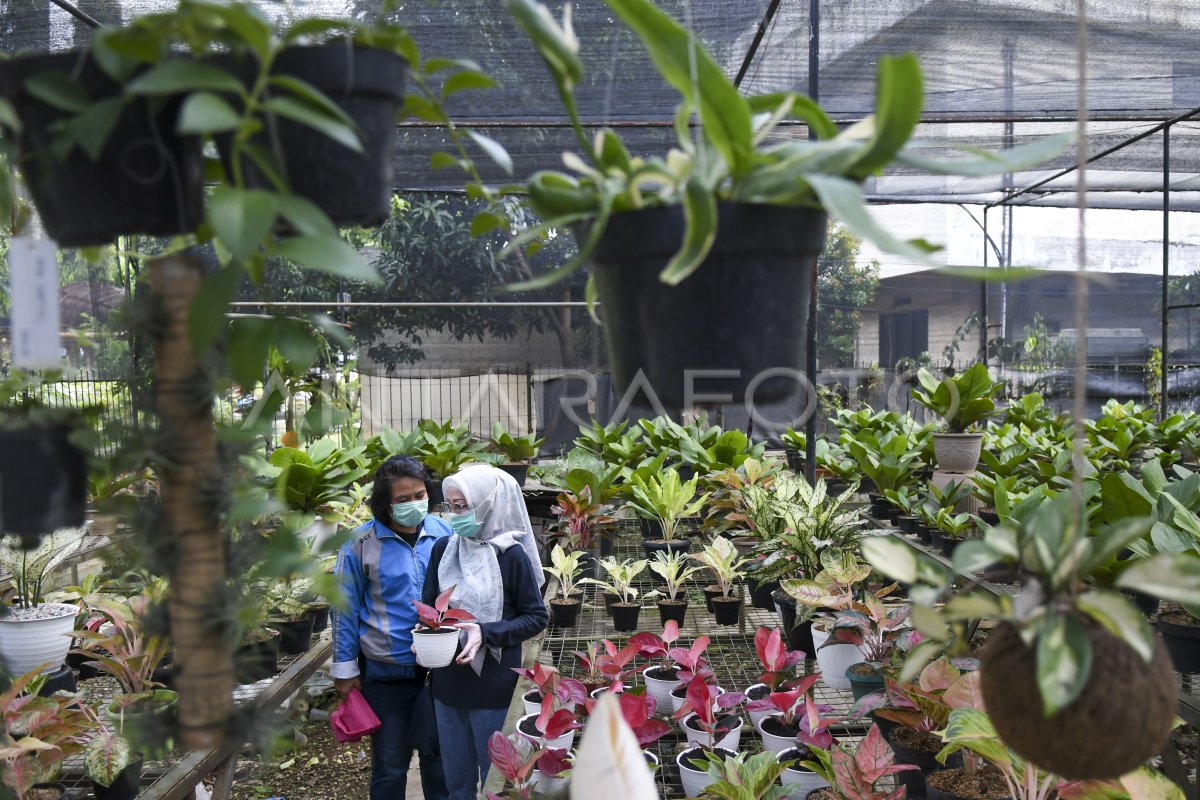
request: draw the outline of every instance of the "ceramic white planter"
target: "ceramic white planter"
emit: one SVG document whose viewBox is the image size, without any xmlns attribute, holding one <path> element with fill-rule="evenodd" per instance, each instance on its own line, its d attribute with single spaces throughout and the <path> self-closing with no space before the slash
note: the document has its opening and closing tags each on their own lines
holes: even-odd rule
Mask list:
<svg viewBox="0 0 1200 800">
<path fill-rule="evenodd" d="M 740 744 L 740 739 L 744 724 L 739 717 L 735 726 L 726 734 L 715 742 L 714 746 L 736 752 Z M 689 742 L 694 745 L 708 745 L 708 735 L 702 731 L 694 730 L 686 724 L 695 714 L 690 714 L 679 722 Z"/>
<path fill-rule="evenodd" d="M 65 660 L 71 646 L 76 617 L 78 610 L 75 606 L 61 603 L 42 603 L 38 610 L 39 618 L 16 619 L 14 613 L 0 618 L 0 659 L 11 676 L 22 675 L 43 664 L 47 665 L 44 672 L 50 672 L 60 667 Z"/>
<path fill-rule="evenodd" d="M 523 737 L 535 745 L 540 747 L 544 747 L 550 749 L 572 749 L 577 731 L 573 730 L 555 739 L 547 740 L 542 737 L 537 737 L 531 736 L 523 731 L 520 727 L 521 723 L 527 719 L 531 719 L 536 720 L 538 714 L 527 714 L 519 719 L 517 725 L 517 732 Z"/>
<path fill-rule="evenodd" d="M 644 756 L 648 761 L 647 767 L 653 772 L 657 772 L 661 765 L 661 762 L 658 756 L 654 753 L 647 750 L 642 751 Z"/>
<path fill-rule="evenodd" d="M 694 768 L 684 758 L 688 756 L 690 751 L 686 750 L 675 757 L 679 771 L 681 783 L 685 797 L 697 797 L 708 786 L 715 782 L 715 778 L 711 777 L 706 770 L 702 771 Z M 732 751 L 718 749 L 718 752 L 726 758 L 732 757 L 736 754 Z M 692 757 L 697 757 L 699 753 L 693 753 Z"/>
<path fill-rule="evenodd" d="M 760 711 L 748 710 L 752 726 L 757 728 L 762 719 L 775 713 L 772 711 Z M 757 683 L 746 688 L 747 704 L 754 702 L 750 697 L 750 692 L 758 687 L 766 688 L 764 683 Z"/>
<path fill-rule="evenodd" d="M 778 714 L 769 714 L 755 725 L 762 739 L 764 746 L 764 750 L 778 753 L 796 747 L 797 741 L 796 736 L 780 736 L 769 733 L 763 730 L 762 725 L 768 717 L 778 716 Z"/>
<path fill-rule="evenodd" d="M 805 770 L 789 769 L 784 770 L 780 776 L 781 783 L 785 786 L 793 787 L 787 796 L 793 800 L 804 800 L 807 794 L 818 789 L 825 788 L 829 785 L 822 777 L 815 773 Z M 781 761 L 789 758 L 797 758 L 798 754 L 794 750 L 790 753 L 785 751 L 778 754 Z"/>
<path fill-rule="evenodd" d="M 417 663 L 427 668 L 439 668 L 448 666 L 451 662 L 457 649 L 459 638 L 457 629 L 450 633 L 439 633 L 413 632 L 413 638 Z"/>
<path fill-rule="evenodd" d="M 967 473 L 975 471 L 979 463 L 982 441 L 982 433 L 933 433 L 937 469 L 946 472 Z"/>
<path fill-rule="evenodd" d="M 531 783 L 536 793 L 549 795 L 559 792 L 564 789 L 569 780 L 569 776 L 548 776 L 539 769 L 535 769 L 532 776 Z"/>
<path fill-rule="evenodd" d="M 664 711 L 669 708 L 673 708 L 670 692 L 682 684 L 681 679 L 665 680 L 650 677 L 647 673 L 655 667 L 651 667 L 641 671 L 647 688 L 647 694 L 655 698 L 658 708 Z"/>
<path fill-rule="evenodd" d="M 679 698 L 674 695 L 668 694 L 670 701 L 670 706 L 673 712 L 678 712 L 683 706 L 686 698 Z M 716 687 L 717 695 L 724 694 L 725 690 L 720 687 Z"/>
<path fill-rule="evenodd" d="M 819 669 L 824 683 L 831 688 L 843 690 L 850 690 L 850 682 L 845 676 L 847 669 L 854 664 L 861 662 L 863 657 L 858 647 L 848 644 L 837 644 L 826 647 L 821 647 L 829 637 L 829 632 L 821 630 L 814 626 L 812 632 Z"/>
</svg>

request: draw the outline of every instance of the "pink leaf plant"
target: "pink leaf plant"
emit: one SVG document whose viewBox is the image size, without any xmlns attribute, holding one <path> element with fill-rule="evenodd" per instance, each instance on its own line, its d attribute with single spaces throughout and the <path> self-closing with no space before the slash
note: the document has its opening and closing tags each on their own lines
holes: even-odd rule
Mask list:
<svg viewBox="0 0 1200 800">
<path fill-rule="evenodd" d="M 760 626 L 755 633 L 755 646 L 758 657 L 764 671 L 759 680 L 773 692 L 777 691 L 781 684 L 796 666 L 804 661 L 805 655 L 802 651 L 788 651 L 779 629 Z"/>
<path fill-rule="evenodd" d="M 584 726 L 577 721 L 574 712 L 558 707 L 556 698 L 552 695 L 545 695 L 542 700 L 539 713 L 534 722 L 535 726 L 546 742 L 552 741 L 572 731 L 580 729 Z"/>
<path fill-rule="evenodd" d="M 555 698 L 559 707 L 582 704 L 587 698 L 587 689 L 581 682 L 573 678 L 562 676 L 555 667 L 536 662 L 532 668 L 513 668 L 514 672 L 527 679 L 535 686 L 542 698 L 549 696 Z"/>
<path fill-rule="evenodd" d="M 549 777 L 556 777 L 571 769 L 573 765 L 573 759 L 568 749 L 552 748 L 545 750 L 537 762 L 537 768 L 540 772 Z"/>
<path fill-rule="evenodd" d="M 778 715 L 779 722 L 788 727 L 793 727 L 797 725 L 797 717 L 809 692 L 821 677 L 820 672 L 800 678 L 790 689 L 772 692 L 765 697 L 751 702 L 746 708 L 751 711 L 763 711 Z"/>
<path fill-rule="evenodd" d="M 640 632 L 630 637 L 627 643 L 639 645 L 639 656 L 650 659 L 660 658 L 663 660 L 662 667 L 671 669 L 673 662 L 671 655 L 672 646 L 680 637 L 678 623 L 674 620 L 668 620 L 663 629 L 661 636 L 651 632 Z"/>
<path fill-rule="evenodd" d="M 471 613 L 463 609 L 451 609 L 449 603 L 456 586 L 451 586 L 436 597 L 434 607 L 419 601 L 413 601 L 417 611 L 420 622 L 428 629 L 433 630 L 451 626 L 459 622 L 472 621 L 476 619 Z"/>
<path fill-rule="evenodd" d="M 800 717 L 799 724 L 800 730 L 796 737 L 799 746 L 811 750 L 815 748 L 827 751 L 838 742 L 829 730 L 832 725 L 837 724 L 838 720 L 833 718 L 827 718 L 821 715 L 833 710 L 831 706 L 817 704 L 810 695 L 805 697 L 805 713 Z"/>
<path fill-rule="evenodd" d="M 669 655 L 676 665 L 678 678 L 685 682 L 690 682 L 697 676 L 711 678 L 713 674 L 704 655 L 704 653 L 711 641 L 709 636 L 701 636 L 694 640 L 689 648 L 676 647 L 669 650 Z"/>
<path fill-rule="evenodd" d="M 875 784 L 886 776 L 909 770 L 920 769 L 916 765 L 896 764 L 894 753 L 885 740 L 877 726 L 872 726 L 865 738 L 852 750 L 845 744 L 838 745 L 831 750 L 809 748 L 814 760 L 804 761 L 803 765 L 822 776 L 842 800 L 904 800 L 905 788 L 902 784 L 891 790 L 877 789 Z"/>
<path fill-rule="evenodd" d="M 708 734 L 708 743 L 705 749 L 711 749 L 723 737 L 736 726 L 738 719 L 737 715 L 728 713 L 728 709 L 735 707 L 746 699 L 744 694 L 737 692 L 727 692 L 719 694 L 716 686 L 709 683 L 705 675 L 697 674 L 689 680 L 684 703 L 673 717 L 681 721 L 694 713 L 704 733 Z"/>
<path fill-rule="evenodd" d="M 628 643 L 624 648 L 618 649 L 614 643 L 606 639 L 598 643 L 590 643 L 587 651 L 572 651 L 579 665 L 587 671 L 582 681 L 586 687 L 593 689 L 606 685 L 612 692 L 621 692 L 624 688 L 624 681 L 633 671 L 629 666 L 640 652 L 640 647 L 635 643 Z"/>
<path fill-rule="evenodd" d="M 531 795 L 530 779 L 534 769 L 545 750 L 534 746 L 526 739 L 514 733 L 507 736 L 498 731 L 491 735 L 488 745 L 489 756 L 494 767 L 507 783 L 523 798 Z M 501 800 L 500 796 L 490 792 L 486 794 L 490 800 Z"/>
<path fill-rule="evenodd" d="M 633 732 L 641 748 L 646 748 L 671 731 L 671 726 L 666 722 L 655 717 L 657 703 L 654 697 L 645 693 L 628 692 L 620 695 L 618 699 L 622 716 Z"/>
</svg>

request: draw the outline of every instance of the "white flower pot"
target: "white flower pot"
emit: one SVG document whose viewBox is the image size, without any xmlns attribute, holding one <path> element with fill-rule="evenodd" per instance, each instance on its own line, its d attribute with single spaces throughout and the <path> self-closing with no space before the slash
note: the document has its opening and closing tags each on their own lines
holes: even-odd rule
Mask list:
<svg viewBox="0 0 1200 800">
<path fill-rule="evenodd" d="M 0 659 L 9 673 L 14 677 L 22 675 L 41 665 L 46 664 L 45 672 L 50 672 L 60 667 L 65 660 L 72 643 L 72 634 L 78 609 L 72 605 L 61 603 L 43 603 L 35 610 L 13 610 L 6 616 L 0 618 Z"/>
<path fill-rule="evenodd" d="M 676 697 L 675 695 L 669 694 L 672 711 L 677 712 L 682 708 L 685 702 L 685 698 Z M 724 694 L 725 690 L 720 687 L 716 687 L 717 696 Z M 714 708 L 716 707 L 714 703 Z"/>
<path fill-rule="evenodd" d="M 439 668 L 448 666 L 452 661 L 458 646 L 459 637 L 457 629 L 447 633 L 441 633 L 418 631 L 413 633 L 416 660 L 422 666 L 429 668 Z"/>
<path fill-rule="evenodd" d="M 661 762 L 658 756 L 654 753 L 648 750 L 643 751 L 644 758 L 649 760 L 648 761 L 647 767 L 653 772 L 657 772 L 661 766 Z"/>
<path fill-rule="evenodd" d="M 858 647 L 850 644 L 837 644 L 822 648 L 825 641 L 829 639 L 830 633 L 814 626 L 812 632 L 816 655 L 823 682 L 831 688 L 842 690 L 850 690 L 850 682 L 845 676 L 846 671 L 851 666 L 862 661 L 862 655 Z"/>
<path fill-rule="evenodd" d="M 979 463 L 983 434 L 979 433 L 933 433 L 936 462 L 938 470 L 944 472 L 967 473 L 975 471 Z"/>
<path fill-rule="evenodd" d="M 796 747 L 797 741 L 796 736 L 780 736 L 763 731 L 762 724 L 769 717 L 779 716 L 779 714 L 769 714 L 755 725 L 761 737 L 764 744 L 764 750 L 778 753 Z"/>
<path fill-rule="evenodd" d="M 564 789 L 570 779 L 569 776 L 548 776 L 539 769 L 535 769 L 532 776 L 531 783 L 535 793 L 548 795 L 556 793 Z"/>
<path fill-rule="evenodd" d="M 715 778 L 711 777 L 706 770 L 697 770 L 686 760 L 684 756 L 699 757 L 700 753 L 692 753 L 687 749 L 675 757 L 679 771 L 681 783 L 685 797 L 697 797 L 708 786 L 715 782 Z M 736 754 L 732 751 L 718 749 L 718 752 L 726 758 L 732 757 Z"/>
<path fill-rule="evenodd" d="M 807 770 L 789 769 L 784 770 L 780 775 L 782 785 L 793 787 L 787 796 L 795 800 L 804 800 L 807 794 L 818 789 L 825 788 L 830 784 L 819 775 Z M 783 752 L 779 753 L 780 760 L 786 760 L 785 754 L 791 758 L 796 758 L 798 754 L 793 749 L 791 753 Z"/>
<path fill-rule="evenodd" d="M 520 726 L 523 721 L 527 719 L 536 720 L 538 715 L 536 714 L 527 714 L 519 719 L 517 725 L 517 732 L 523 737 L 538 747 L 544 747 L 548 749 L 572 749 L 577 732 L 577 730 L 572 730 L 565 734 L 555 739 L 547 740 L 539 736 L 532 736 L 523 731 Z"/>
<path fill-rule="evenodd" d="M 772 711 L 760 711 L 748 710 L 752 725 L 757 729 L 760 721 L 766 717 L 776 713 Z M 755 701 L 749 697 L 751 691 L 758 687 L 765 687 L 765 684 L 757 683 L 746 688 L 747 700 L 747 705 Z"/>
<path fill-rule="evenodd" d="M 534 702 L 529 698 L 540 696 L 540 691 L 536 689 L 532 689 L 525 692 L 522 696 L 522 701 L 524 706 L 525 714 L 530 715 L 536 715 L 540 713 L 541 706 L 540 701 Z M 571 701 L 559 704 L 559 707 L 574 712 L 576 708 L 576 703 Z"/>
<path fill-rule="evenodd" d="M 641 671 L 647 688 L 647 693 L 655 699 L 658 709 L 664 712 L 669 708 L 674 708 L 670 692 L 682 684 L 681 679 L 665 680 L 650 677 L 647 673 L 656 667 L 651 667 Z"/>
<path fill-rule="evenodd" d="M 741 733 L 744 726 L 742 721 L 739 717 L 735 726 L 726 734 L 715 742 L 716 747 L 736 752 L 740 744 Z M 693 729 L 686 724 L 695 714 L 690 714 L 681 720 L 680 724 L 689 742 L 694 745 L 708 745 L 708 734 Z"/>
<path fill-rule="evenodd" d="M 595 700 L 599 700 L 604 693 L 611 693 L 619 695 L 623 693 L 623 691 L 614 692 L 610 687 L 607 686 L 603 687 L 599 687 L 588 693 L 590 697 Z"/>
</svg>

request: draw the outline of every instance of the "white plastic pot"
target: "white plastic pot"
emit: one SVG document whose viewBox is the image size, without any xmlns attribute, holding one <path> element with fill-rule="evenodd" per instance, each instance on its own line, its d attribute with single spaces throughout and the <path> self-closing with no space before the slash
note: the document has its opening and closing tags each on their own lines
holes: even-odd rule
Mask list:
<svg viewBox="0 0 1200 800">
<path fill-rule="evenodd" d="M 933 433 L 936 462 L 938 470 L 943 472 L 970 473 L 976 470 L 980 458 L 983 433 Z"/>
<path fill-rule="evenodd" d="M 519 719 L 517 725 L 517 731 L 520 735 L 533 744 L 538 747 L 544 747 L 548 749 L 572 749 L 577 731 L 573 730 L 555 739 L 547 740 L 543 737 L 537 736 L 531 736 L 522 730 L 520 726 L 523 721 L 527 719 L 536 720 L 538 714 L 527 714 Z"/>
<path fill-rule="evenodd" d="M 610 686 L 605 686 L 603 687 L 599 687 L 588 693 L 590 697 L 595 700 L 599 700 L 604 693 L 611 693 L 619 695 L 623 693 L 619 691 L 615 692 L 613 690 Z"/>
<path fill-rule="evenodd" d="M 656 700 L 657 708 L 663 711 L 669 708 L 674 708 L 670 692 L 682 684 L 681 679 L 665 680 L 649 677 L 648 672 L 656 667 L 651 667 L 642 671 L 648 694 Z"/>
<path fill-rule="evenodd" d="M 652 772 L 657 772 L 661 766 L 661 762 L 659 758 L 655 753 L 648 750 L 642 751 L 645 758 L 649 760 L 648 767 Z"/>
<path fill-rule="evenodd" d="M 740 744 L 741 733 L 744 727 L 743 721 L 738 717 L 737 723 L 729 732 L 715 742 L 716 747 L 736 752 Z M 708 745 L 708 734 L 702 731 L 695 730 L 686 724 L 696 714 L 690 714 L 679 722 L 689 742 L 694 745 Z"/>
<path fill-rule="evenodd" d="M 9 674 L 16 676 L 22 675 L 41 665 L 46 664 L 45 672 L 52 672 L 62 665 L 70 649 L 76 616 L 80 612 L 75 606 L 62 603 L 41 603 L 36 612 L 15 610 L 0 619 L 0 658 Z M 37 618 L 21 619 L 24 614 L 36 615 Z"/>
<path fill-rule="evenodd" d="M 564 789 L 570 779 L 569 776 L 548 776 L 539 769 L 535 769 L 531 778 L 531 784 L 536 793 L 549 795 L 557 793 Z"/>
<path fill-rule="evenodd" d="M 534 702 L 530 698 L 540 696 L 540 692 L 537 688 L 526 691 L 522 696 L 522 701 L 524 706 L 525 714 L 529 714 L 536 715 L 540 713 L 541 706 L 540 701 Z M 574 712 L 576 708 L 576 702 L 568 701 L 558 706 Z"/>
<path fill-rule="evenodd" d="M 413 636 L 416 659 L 419 664 L 427 668 L 439 668 L 448 666 L 452 661 L 458 646 L 459 639 L 458 631 L 452 629 L 450 633 L 441 633 L 418 631 L 414 632 Z"/>
<path fill-rule="evenodd" d="M 761 720 L 768 716 L 772 716 L 775 712 L 769 710 L 757 711 L 748 709 L 749 714 L 752 726 L 757 728 Z M 747 688 L 745 692 L 747 696 L 747 705 L 755 701 L 750 696 L 750 692 L 758 687 L 766 688 L 765 684 L 761 683 L 757 683 Z"/>
<path fill-rule="evenodd" d="M 676 761 L 679 771 L 682 788 L 686 797 L 697 797 L 708 786 L 714 783 L 716 779 L 710 776 L 706 770 L 696 770 L 685 758 L 699 757 L 702 753 L 697 749 L 693 748 L 685 751 L 676 756 Z M 716 752 L 726 758 L 734 757 L 735 753 L 726 749 L 718 748 Z"/>
<path fill-rule="evenodd" d="M 830 786 L 820 775 L 809 771 L 788 768 L 779 775 L 782 785 L 793 787 L 787 796 L 795 800 L 803 800 L 810 792 Z M 780 761 L 797 759 L 804 760 L 794 747 L 779 753 Z"/>
<path fill-rule="evenodd" d="M 682 708 L 685 702 L 686 698 L 681 698 L 669 693 L 669 695 L 672 711 L 677 712 Z M 725 693 L 724 689 L 720 687 L 716 687 L 717 696 Z M 713 708 L 716 708 L 715 703 Z"/>
<path fill-rule="evenodd" d="M 756 727 L 761 737 L 764 744 L 764 750 L 778 753 L 796 747 L 797 741 L 796 736 L 780 736 L 769 733 L 763 730 L 762 725 L 769 717 L 780 716 L 777 714 L 769 714 L 757 723 Z"/>
<path fill-rule="evenodd" d="M 845 676 L 846 671 L 853 665 L 862 661 L 862 655 L 858 647 L 850 644 L 836 644 L 825 647 L 821 646 L 829 639 L 830 633 L 814 626 L 812 632 L 816 655 L 823 682 L 832 689 L 850 690 L 850 682 Z"/>
</svg>

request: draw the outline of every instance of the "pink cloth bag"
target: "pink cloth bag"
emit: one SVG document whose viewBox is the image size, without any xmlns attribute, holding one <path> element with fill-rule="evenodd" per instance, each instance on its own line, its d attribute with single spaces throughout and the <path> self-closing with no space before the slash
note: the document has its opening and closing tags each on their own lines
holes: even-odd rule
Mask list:
<svg viewBox="0 0 1200 800">
<path fill-rule="evenodd" d="M 335 711 L 331 714 L 330 719 L 336 741 L 340 743 L 357 742 L 367 735 L 373 734 L 381 728 L 381 722 L 363 696 L 358 688 L 353 688 Z"/>
</svg>

